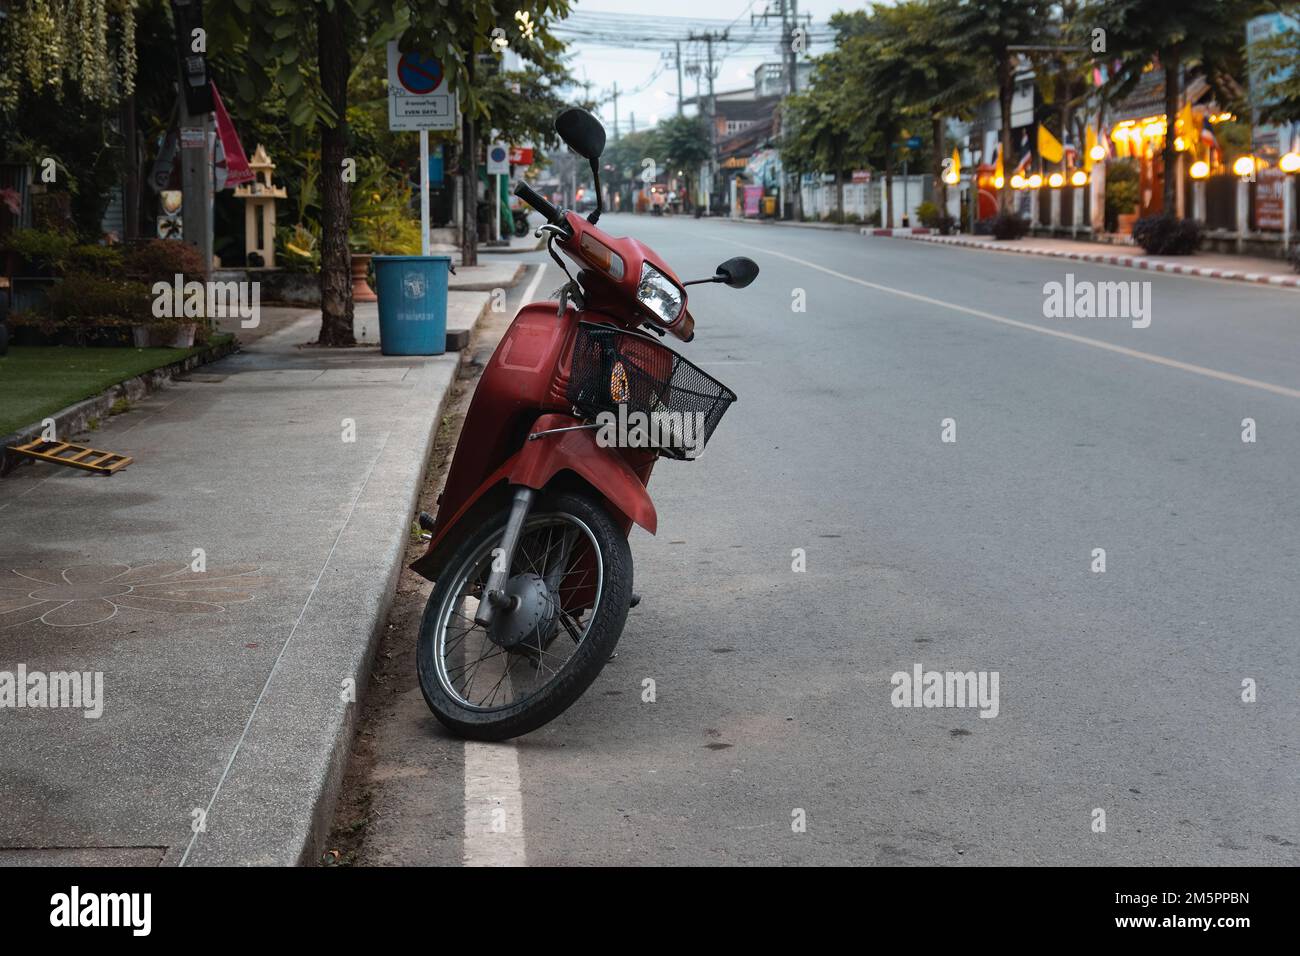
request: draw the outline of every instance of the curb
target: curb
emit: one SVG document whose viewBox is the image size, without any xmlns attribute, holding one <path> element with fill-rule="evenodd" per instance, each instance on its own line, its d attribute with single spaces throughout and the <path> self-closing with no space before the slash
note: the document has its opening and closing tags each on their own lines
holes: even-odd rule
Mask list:
<svg viewBox="0 0 1300 956">
<path fill-rule="evenodd" d="M 303 612 L 303 628 L 270 678 L 265 696 L 208 822 L 212 832 L 197 842 L 185 863 L 190 866 L 272 865 L 315 866 L 327 839 L 366 696 L 372 666 L 405 563 L 410 527 L 435 439 L 452 391 L 460 359 L 424 364 L 403 407 L 413 413 L 399 417 L 372 466 L 334 552 L 321 572 L 321 588 Z M 343 678 L 351 678 L 356 700 L 342 703 L 338 693 Z M 171 852 L 162 865 L 180 862 Z M 303 741 L 303 727 L 310 728 L 310 740 Z"/>
<path fill-rule="evenodd" d="M 889 237 L 908 238 L 933 236 L 937 230 L 926 227 L 864 227 L 859 230 L 860 235 L 875 237 Z"/>
<path fill-rule="evenodd" d="M 449 291 L 492 291 L 498 288 L 512 288 L 519 283 L 527 268 L 525 263 L 518 263 L 512 276 L 505 283 L 495 282 L 464 280 L 457 282 L 453 275 L 449 284 Z"/>
<path fill-rule="evenodd" d="M 339 582 L 321 594 L 313 611 L 314 628 L 305 633 L 267 697 L 246 748 L 240 759 L 242 765 L 225 790 L 222 818 L 234 835 L 199 844 L 188 865 L 316 865 L 325 847 L 354 742 L 373 666 L 405 563 L 409 526 L 415 515 L 431 455 L 460 367 L 471 359 L 466 346 L 448 362 L 431 361 L 420 372 L 431 381 L 414 383 L 407 405 L 428 411 L 423 427 L 418 416 L 395 425 L 354 508 L 354 525 L 346 529 L 346 539 L 355 543 L 322 571 L 322 582 Z M 308 749 L 305 763 L 294 766 L 295 773 L 285 774 L 284 753 L 296 742 L 285 715 L 299 715 L 303 708 L 318 700 L 321 683 L 337 688 L 340 675 L 352 678 L 357 700 L 341 708 L 327 708 L 317 715 L 326 745 L 323 751 Z M 364 641 L 328 641 L 331 628 L 355 635 L 365 633 Z M 487 300 L 466 335 L 467 347 L 491 306 Z M 403 467 L 390 462 L 392 456 L 415 450 Z M 376 543 L 359 559 L 356 545 L 370 542 Z M 431 385 L 438 390 L 430 409 L 427 404 Z M 376 586 L 357 589 L 355 581 L 373 582 Z M 163 864 L 176 862 L 173 854 Z"/>
<path fill-rule="evenodd" d="M 107 418 L 111 406 L 121 399 L 135 401 L 160 390 L 179 375 L 238 351 L 239 341 L 233 338 L 226 343 L 212 346 L 178 361 L 145 372 L 110 387 L 97 395 L 66 407 L 46 417 L 54 419 L 56 433 L 70 437 L 87 430 L 90 420 Z M 22 444 L 39 436 L 44 427 L 42 421 L 24 427 L 9 435 L 0 437 L 0 479 L 20 464 L 32 460 L 9 451 L 9 446 Z"/>
<path fill-rule="evenodd" d="M 1175 274 L 1248 282 L 1276 287 L 1300 289 L 1300 275 L 1290 276 L 1193 266 L 1136 256 L 1095 253 L 1085 253 L 1022 247 L 992 245 L 988 243 L 959 237 L 946 237 L 930 235 L 899 235 L 897 238 L 996 252 L 1059 258 Z"/>
</svg>

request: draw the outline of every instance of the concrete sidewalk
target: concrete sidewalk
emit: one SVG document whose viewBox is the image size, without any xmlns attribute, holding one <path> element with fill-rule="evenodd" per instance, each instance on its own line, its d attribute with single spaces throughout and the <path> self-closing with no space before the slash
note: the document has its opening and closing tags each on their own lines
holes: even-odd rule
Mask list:
<svg viewBox="0 0 1300 956">
<path fill-rule="evenodd" d="M 459 361 L 457 354 L 429 358 L 383 357 L 375 347 L 331 351 L 301 345 L 315 338 L 318 313 L 298 314 L 239 354 L 201 368 L 107 422 L 85 441 L 135 457 L 134 465 L 108 479 L 44 463 L 22 468 L 0 483 L 0 740 L 0 865 L 74 862 L 116 864 L 291 864 L 313 859 L 345 759 L 378 630 L 386 618 L 425 465 Z M 54 709 L 33 676 L 72 671 L 102 675 L 102 716 L 84 717 L 85 707 Z M 28 676 L 27 708 L 15 709 L 13 676 L 22 669 Z"/>
<path fill-rule="evenodd" d="M 1288 288 L 1300 288 L 1300 276 L 1283 260 L 1205 252 L 1200 252 L 1187 256 L 1162 256 L 1146 255 L 1136 246 L 1122 246 L 1073 240 L 1029 237 L 1011 241 L 1000 241 L 985 237 L 899 234 L 895 238 L 1006 253 L 1016 253 L 1061 258 L 1178 274 L 1261 283 Z"/>
</svg>

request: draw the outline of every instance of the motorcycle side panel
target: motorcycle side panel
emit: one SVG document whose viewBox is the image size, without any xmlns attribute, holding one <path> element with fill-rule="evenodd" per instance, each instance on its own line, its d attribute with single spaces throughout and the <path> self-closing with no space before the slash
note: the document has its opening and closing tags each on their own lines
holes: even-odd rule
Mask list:
<svg viewBox="0 0 1300 956">
<path fill-rule="evenodd" d="M 516 484 L 543 490 L 558 474 L 569 471 L 583 478 L 624 517 L 628 526 L 633 522 L 652 534 L 657 532 L 657 513 L 645 487 L 655 460 L 650 455 L 635 468 L 621 453 L 596 445 L 594 430 L 586 429 L 546 436 L 533 441 L 525 441 L 519 452 L 509 458 L 468 496 L 454 513 L 448 513 L 444 502 L 426 554 L 411 564 L 411 570 L 433 581 L 441 567 L 442 551 L 451 551 L 450 542 L 461 521 L 483 497 L 494 489 Z M 582 423 L 569 415 L 549 414 L 537 419 L 530 431 L 570 427 Z"/>
</svg>

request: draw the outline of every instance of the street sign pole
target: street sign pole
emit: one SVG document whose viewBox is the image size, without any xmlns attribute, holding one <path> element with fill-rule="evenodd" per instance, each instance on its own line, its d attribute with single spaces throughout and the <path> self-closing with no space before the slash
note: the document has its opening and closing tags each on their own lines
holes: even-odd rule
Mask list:
<svg viewBox="0 0 1300 956">
<path fill-rule="evenodd" d="M 501 224 L 501 175 L 497 174 L 494 178 L 494 195 L 493 199 L 494 217 L 494 238 L 499 241 L 502 239 Z"/>
<path fill-rule="evenodd" d="M 420 195 L 422 255 L 426 256 L 430 255 L 430 208 L 429 185 L 429 141 L 427 129 L 420 129 L 419 134 L 420 164 Z"/>
</svg>

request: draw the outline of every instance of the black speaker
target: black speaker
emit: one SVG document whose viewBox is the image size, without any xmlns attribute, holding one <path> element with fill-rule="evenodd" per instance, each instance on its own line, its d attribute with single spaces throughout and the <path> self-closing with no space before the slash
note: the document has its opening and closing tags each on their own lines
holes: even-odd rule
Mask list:
<svg viewBox="0 0 1300 956">
<path fill-rule="evenodd" d="M 190 115 L 200 115 L 213 112 L 215 108 L 205 52 L 194 51 L 194 31 L 203 29 L 202 0 L 170 0 L 175 27 L 181 87 L 187 111 Z"/>
</svg>

